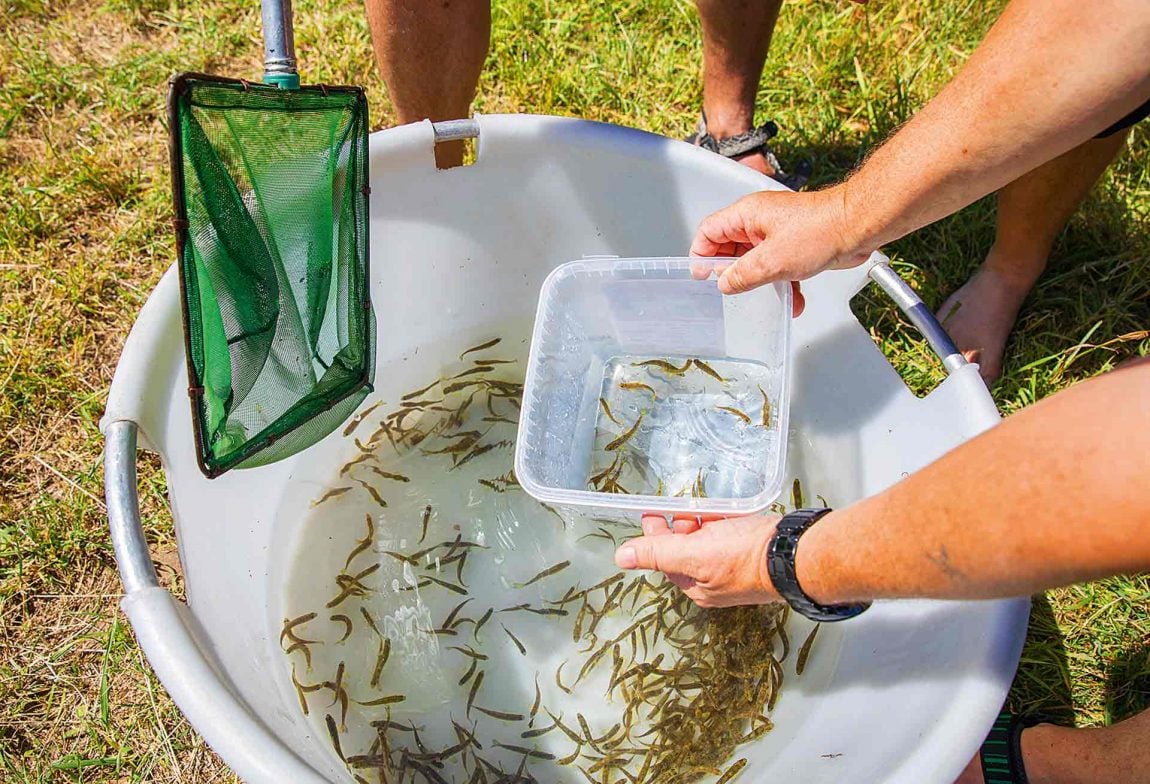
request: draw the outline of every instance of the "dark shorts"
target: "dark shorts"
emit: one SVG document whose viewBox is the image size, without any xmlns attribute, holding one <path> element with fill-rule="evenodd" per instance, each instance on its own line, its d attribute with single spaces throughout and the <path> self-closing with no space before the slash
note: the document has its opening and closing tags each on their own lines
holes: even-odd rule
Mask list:
<svg viewBox="0 0 1150 784">
<path fill-rule="evenodd" d="M 1095 138 L 1100 139 L 1110 136 L 1127 129 L 1144 119 L 1150 116 L 1150 101 L 1148 101 L 1097 135 Z"/>
</svg>

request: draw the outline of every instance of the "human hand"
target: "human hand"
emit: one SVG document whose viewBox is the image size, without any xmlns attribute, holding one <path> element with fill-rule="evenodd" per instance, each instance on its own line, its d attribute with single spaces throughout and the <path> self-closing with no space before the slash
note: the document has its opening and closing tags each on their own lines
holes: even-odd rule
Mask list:
<svg viewBox="0 0 1150 784">
<path fill-rule="evenodd" d="M 615 555 L 615 563 L 622 569 L 645 569 L 662 571 L 697 604 L 703 607 L 723 607 L 780 601 L 767 572 L 765 555 L 778 518 L 765 516 L 733 518 L 704 518 L 702 522 L 694 517 L 675 518 L 670 529 L 663 515 L 651 514 L 643 517 L 642 524 L 644 535 L 629 541 L 619 547 Z"/>
<path fill-rule="evenodd" d="M 724 294 L 739 293 L 769 282 L 804 280 L 826 269 L 840 269 L 859 265 L 869 257 L 871 251 L 858 236 L 858 227 L 849 225 L 846 219 L 842 186 L 821 191 L 801 193 L 785 191 L 765 191 L 749 195 L 707 217 L 700 223 L 690 250 L 691 256 L 739 256 L 736 263 L 720 269 L 719 288 Z M 801 295 L 796 298 L 796 311 L 801 310 Z"/>
</svg>

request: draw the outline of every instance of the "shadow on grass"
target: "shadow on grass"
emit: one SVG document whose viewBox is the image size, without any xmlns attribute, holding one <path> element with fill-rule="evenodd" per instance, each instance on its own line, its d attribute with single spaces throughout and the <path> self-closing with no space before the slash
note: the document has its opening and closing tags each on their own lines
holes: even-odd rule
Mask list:
<svg viewBox="0 0 1150 784">
<path fill-rule="evenodd" d="M 1033 596 L 1027 637 L 1008 702 L 1012 710 L 1025 715 L 1037 715 L 1063 726 L 1074 726 L 1074 713 L 1069 668 L 1063 636 L 1046 595 Z"/>
<path fill-rule="evenodd" d="M 1108 669 L 1105 691 L 1105 710 L 1111 723 L 1118 722 L 1150 708 L 1150 645 L 1140 644 L 1122 653 Z"/>
</svg>

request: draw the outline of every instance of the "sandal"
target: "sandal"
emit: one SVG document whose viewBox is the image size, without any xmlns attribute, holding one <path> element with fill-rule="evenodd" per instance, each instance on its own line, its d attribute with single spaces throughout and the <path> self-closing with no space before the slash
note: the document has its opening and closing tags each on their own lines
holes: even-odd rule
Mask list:
<svg viewBox="0 0 1150 784">
<path fill-rule="evenodd" d="M 778 134 L 778 125 L 771 121 L 743 133 L 719 139 L 707 133 L 705 113 L 702 112 L 696 132 L 689 135 L 686 141 L 731 159 L 736 159 L 752 153 L 761 152 L 775 172 L 773 179 L 793 190 L 800 190 L 809 179 L 812 172 L 812 166 L 809 160 L 799 161 L 793 174 L 787 174 L 781 166 L 777 158 L 768 146 L 768 142 Z"/>
<path fill-rule="evenodd" d="M 1028 784 L 1020 744 L 1020 735 L 1023 730 L 1045 721 L 1036 717 L 1022 717 L 1004 709 L 996 720 L 988 734 L 980 750 L 980 761 L 985 784 Z"/>
</svg>

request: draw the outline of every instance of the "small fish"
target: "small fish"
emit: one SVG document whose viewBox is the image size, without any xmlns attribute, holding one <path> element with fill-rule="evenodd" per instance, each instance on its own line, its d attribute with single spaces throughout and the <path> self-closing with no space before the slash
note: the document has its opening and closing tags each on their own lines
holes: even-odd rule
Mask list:
<svg viewBox="0 0 1150 784">
<path fill-rule="evenodd" d="M 621 389 L 629 391 L 638 391 L 640 390 L 648 392 L 651 396 L 653 400 L 657 399 L 657 394 L 654 388 L 647 384 L 640 382 L 623 382 L 618 385 Z M 621 424 L 616 420 L 615 420 L 617 424 Z"/>
<path fill-rule="evenodd" d="M 472 659 L 468 668 L 464 674 L 457 683 L 461 686 L 467 683 L 467 682 L 476 671 L 478 664 L 478 660 Z"/>
<path fill-rule="evenodd" d="M 700 468 L 691 492 L 692 497 L 704 498 L 708 496 L 706 495 L 705 484 L 702 473 L 702 469 Z"/>
<path fill-rule="evenodd" d="M 351 486 L 344 486 L 331 489 L 322 496 L 311 503 L 311 507 L 315 507 L 332 498 L 334 498 L 342 495 L 353 489 Z"/>
<path fill-rule="evenodd" d="M 457 651 L 464 655 L 476 660 L 483 661 L 488 660 L 488 656 L 468 647 L 456 646 L 450 646 L 449 649 Z"/>
<path fill-rule="evenodd" d="M 378 653 L 370 682 L 370 685 L 374 688 L 378 686 L 382 671 L 389 658 L 391 645 L 389 638 L 383 637 L 380 643 L 380 649 Z"/>
<path fill-rule="evenodd" d="M 401 474 L 385 471 L 375 466 L 371 466 L 370 469 L 379 476 L 385 479 L 407 483 L 411 481 L 409 477 Z"/>
<path fill-rule="evenodd" d="M 365 701 L 353 700 L 358 704 L 362 706 L 369 707 L 397 704 L 405 701 L 407 696 L 397 694 L 395 695 L 389 695 L 376 699 Z"/>
<path fill-rule="evenodd" d="M 782 646 L 782 654 L 779 658 L 780 663 L 785 661 L 789 657 L 791 646 L 790 639 L 785 627 L 785 622 L 780 624 L 777 626 L 777 630 Z"/>
<path fill-rule="evenodd" d="M 357 479 L 356 481 L 364 488 L 378 505 L 385 508 L 389 505 L 387 503 L 382 497 L 374 486 L 367 482 Z"/>
<path fill-rule="evenodd" d="M 643 420 L 644 413 L 640 411 L 640 415 L 633 425 L 627 431 L 620 435 L 604 447 L 608 451 L 614 451 L 618 449 L 633 437 L 639 428 Z"/>
<path fill-rule="evenodd" d="M 486 672 L 480 671 L 473 682 L 469 694 L 467 702 L 466 713 L 468 719 L 476 696 L 481 686 Z"/>
<path fill-rule="evenodd" d="M 504 416 L 493 415 L 483 417 L 480 421 L 486 422 L 518 425 L 518 421 Z"/>
<path fill-rule="evenodd" d="M 372 458 L 372 454 L 369 452 L 364 452 L 343 466 L 340 470 L 339 475 L 342 476 L 346 475 L 353 467 L 363 462 Z"/>
<path fill-rule="evenodd" d="M 322 684 L 306 685 L 302 684 L 297 678 L 295 668 L 293 663 L 291 678 L 294 686 L 295 686 L 302 711 L 305 717 L 309 715 L 309 709 L 306 695 L 322 688 Z"/>
<path fill-rule="evenodd" d="M 549 733 L 556 729 L 557 725 L 553 723 L 546 727 L 530 729 L 521 733 L 520 737 L 523 739 L 532 739 Z"/>
<path fill-rule="evenodd" d="M 474 600 L 474 596 L 469 598 L 460 603 L 452 610 L 444 621 L 442 625 L 445 628 L 453 628 L 453 622 L 459 613 L 465 605 Z"/>
<path fill-rule="evenodd" d="M 745 413 L 737 408 L 729 406 L 715 406 L 719 410 L 732 414 L 736 416 L 746 424 L 751 424 L 752 422 L 751 418 Z"/>
<path fill-rule="evenodd" d="M 602 395 L 599 399 L 599 405 L 604 415 L 617 425 L 623 424 L 614 416 L 606 399 Z"/>
<path fill-rule="evenodd" d="M 365 536 L 357 542 L 356 547 L 350 552 L 345 561 L 344 569 L 349 568 L 352 561 L 359 555 L 368 549 L 373 544 L 375 535 L 374 524 L 370 514 L 364 515 L 367 532 Z"/>
<path fill-rule="evenodd" d="M 794 509 L 799 509 L 804 507 L 804 497 L 800 480 L 796 477 L 792 486 L 792 505 Z"/>
<path fill-rule="evenodd" d="M 380 631 L 378 627 L 366 607 L 361 606 L 359 609 L 361 613 L 368 625 L 376 635 L 383 640 L 384 636 Z"/>
<path fill-rule="evenodd" d="M 510 722 L 522 721 L 525 717 L 521 714 L 505 712 L 486 708 L 476 705 L 475 709 L 491 717 Z"/>
<path fill-rule="evenodd" d="M 530 719 L 532 725 L 537 714 L 541 701 L 541 692 L 538 680 L 538 673 L 536 673 L 534 681 L 535 689 L 535 698 L 529 712 Z"/>
<path fill-rule="evenodd" d="M 421 525 L 422 527 L 421 532 L 421 536 L 417 543 L 421 544 L 426 538 L 428 527 L 432 512 L 432 505 L 426 505 L 422 515 Z"/>
<path fill-rule="evenodd" d="M 440 378 L 425 387 L 406 394 L 401 397 L 401 401 L 407 401 L 412 400 L 421 396 L 442 382 Z"/>
<path fill-rule="evenodd" d="M 801 675 L 805 669 L 815 638 L 822 624 L 815 626 L 802 645 L 799 650 L 796 662 L 796 675 Z"/>
<path fill-rule="evenodd" d="M 468 354 L 488 349 L 493 347 L 501 342 L 501 338 L 495 338 L 467 349 L 459 355 L 459 359 L 462 360 Z"/>
<path fill-rule="evenodd" d="M 745 768 L 748 763 L 747 759 L 741 758 L 730 766 L 714 784 L 728 784 Z"/>
<path fill-rule="evenodd" d="M 482 627 L 492 616 L 494 612 L 494 608 L 489 608 L 476 623 L 473 629 L 473 639 L 477 639 L 478 632 Z"/>
<path fill-rule="evenodd" d="M 555 683 L 561 690 L 567 694 L 572 694 L 572 691 L 562 683 L 561 676 L 562 671 L 568 660 L 564 660 L 557 669 L 555 675 Z"/>
<path fill-rule="evenodd" d="M 331 743 L 339 758 L 344 761 L 345 757 L 341 747 L 338 728 L 333 716 L 329 714 L 325 714 L 325 722 Z"/>
<path fill-rule="evenodd" d="M 379 569 L 380 564 L 376 563 L 355 575 L 351 575 L 344 573 L 336 576 L 335 581 L 342 591 L 324 606 L 328 609 L 333 608 L 351 596 L 361 597 L 367 595 L 370 589 L 362 583 L 363 578 L 367 577 Z"/>
<path fill-rule="evenodd" d="M 490 368 L 484 365 L 477 365 L 467 369 L 451 377 L 449 380 L 455 380 L 469 376 L 488 372 Z"/>
<path fill-rule="evenodd" d="M 495 740 L 494 745 L 519 754 L 546 760 L 556 760 L 555 756 L 549 753 L 537 750 L 515 745 L 504 744 Z"/>
<path fill-rule="evenodd" d="M 351 635 L 353 628 L 353 624 L 351 618 L 342 614 L 336 614 L 329 617 L 332 622 L 338 622 L 344 624 L 344 632 L 342 636 L 337 642 L 337 644 L 342 643 Z"/>
<path fill-rule="evenodd" d="M 758 388 L 761 394 L 763 401 L 761 412 L 761 426 L 769 429 L 770 425 L 771 405 L 767 394 L 759 384 Z"/>
<path fill-rule="evenodd" d="M 342 434 L 346 437 L 350 435 L 366 417 L 383 404 L 382 400 L 375 403 L 351 419 Z"/>
<path fill-rule="evenodd" d="M 462 381 L 457 381 L 444 387 L 443 392 L 446 395 L 472 387 L 483 385 L 483 380 L 466 380 Z"/>
<path fill-rule="evenodd" d="M 632 364 L 636 367 L 653 367 L 674 375 L 684 375 L 692 363 L 692 360 L 687 360 L 682 367 L 678 367 L 666 360 L 660 359 L 654 359 Z"/>
<path fill-rule="evenodd" d="M 720 375 L 716 370 L 707 363 L 702 360 L 696 358 L 691 361 L 698 369 L 722 383 L 726 383 L 726 379 Z"/>
<path fill-rule="evenodd" d="M 562 571 L 571 565 L 571 561 L 563 561 L 545 569 L 535 575 L 526 582 L 519 583 L 515 583 L 515 588 L 523 588 L 531 585 L 538 581 L 554 575 Z"/>
<path fill-rule="evenodd" d="M 504 631 L 513 642 L 523 657 L 527 655 L 526 649 L 522 643 L 507 627 L 502 624 L 500 624 Z"/>
<path fill-rule="evenodd" d="M 305 640 L 295 635 L 294 630 L 295 627 L 308 622 L 316 618 L 318 614 L 311 612 L 293 619 L 285 618 L 279 640 L 282 647 L 285 638 L 294 642 L 316 643 L 319 641 L 311 640 Z"/>
</svg>

